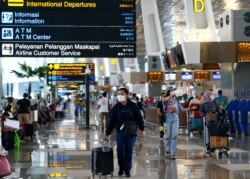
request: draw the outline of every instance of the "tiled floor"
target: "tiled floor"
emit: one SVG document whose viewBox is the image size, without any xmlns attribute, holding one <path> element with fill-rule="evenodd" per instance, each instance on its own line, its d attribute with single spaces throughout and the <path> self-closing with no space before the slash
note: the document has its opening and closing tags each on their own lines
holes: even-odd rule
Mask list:
<svg viewBox="0 0 250 179">
<path fill-rule="evenodd" d="M 74 119 L 69 115 L 64 119 L 58 120 L 49 126 L 41 128 L 37 133 L 37 137 L 36 142 L 22 142 L 20 150 L 11 150 L 7 156 L 11 164 L 12 174 L 5 178 L 41 179 L 50 178 L 87 179 L 93 178 L 91 170 L 91 148 L 100 146 L 103 136 L 101 130 L 94 127 L 89 129 L 84 128 L 84 119 Z M 241 179 L 250 178 L 250 145 L 248 136 L 243 139 L 237 138 L 230 142 L 231 149 L 229 159 L 224 156 L 220 160 L 214 155 L 210 158 L 203 158 L 203 136 L 198 136 L 190 137 L 186 135 L 180 135 L 178 141 L 178 151 L 176 160 L 171 160 L 165 157 L 164 142 L 158 138 L 158 132 L 156 128 L 156 132 L 147 129 L 147 135 L 145 139 L 138 138 L 134 151 L 133 165 L 131 178 L 142 179 L 150 178 L 171 179 L 199 179 L 203 178 L 220 179 Z M 114 161 L 115 165 L 114 178 L 119 178 L 117 174 L 118 169 L 116 153 L 114 152 Z M 116 151 L 116 144 L 114 140 L 114 136 L 112 136 L 112 148 Z M 91 112 L 91 119 L 97 119 L 95 111 Z M 96 121 L 92 120 L 92 124 L 96 124 Z"/>
</svg>

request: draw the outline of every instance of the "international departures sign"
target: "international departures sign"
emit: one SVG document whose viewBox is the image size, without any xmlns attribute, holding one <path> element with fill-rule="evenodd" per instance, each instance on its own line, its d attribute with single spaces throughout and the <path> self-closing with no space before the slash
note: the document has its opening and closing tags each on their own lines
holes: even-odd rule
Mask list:
<svg viewBox="0 0 250 179">
<path fill-rule="evenodd" d="M 46 1 L 38 0 L 6 0 L 0 2 L 0 7 L 1 19 L 0 23 L 1 41 L 1 51 L 0 56 L 11 57 L 100 57 L 122 57 L 127 58 L 132 57 L 136 57 L 136 23 L 135 0 L 71 0 L 67 1 L 57 0 Z"/>
</svg>

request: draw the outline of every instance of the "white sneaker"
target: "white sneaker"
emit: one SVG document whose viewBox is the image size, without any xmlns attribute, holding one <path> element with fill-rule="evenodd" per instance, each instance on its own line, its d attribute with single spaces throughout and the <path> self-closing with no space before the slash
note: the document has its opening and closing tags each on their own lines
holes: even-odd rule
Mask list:
<svg viewBox="0 0 250 179">
<path fill-rule="evenodd" d="M 176 156 L 175 155 L 171 155 L 171 159 L 174 160 L 176 159 Z"/>
<path fill-rule="evenodd" d="M 166 152 L 165 155 L 166 157 L 170 157 L 170 152 Z"/>
</svg>

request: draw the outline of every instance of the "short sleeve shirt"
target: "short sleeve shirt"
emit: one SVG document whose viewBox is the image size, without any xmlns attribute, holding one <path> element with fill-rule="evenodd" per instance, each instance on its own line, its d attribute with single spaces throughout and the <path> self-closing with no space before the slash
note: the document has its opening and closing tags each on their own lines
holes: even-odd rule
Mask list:
<svg viewBox="0 0 250 179">
<path fill-rule="evenodd" d="M 98 105 L 100 105 L 99 113 L 100 112 L 109 112 L 109 106 L 108 108 L 109 104 L 108 99 L 106 98 L 101 98 L 100 100 L 99 98 Z"/>
<path fill-rule="evenodd" d="M 22 113 L 20 114 L 25 113 L 29 113 L 30 101 L 27 99 L 22 99 L 18 101 L 17 104 L 18 106 L 19 104 L 19 113 Z"/>
</svg>

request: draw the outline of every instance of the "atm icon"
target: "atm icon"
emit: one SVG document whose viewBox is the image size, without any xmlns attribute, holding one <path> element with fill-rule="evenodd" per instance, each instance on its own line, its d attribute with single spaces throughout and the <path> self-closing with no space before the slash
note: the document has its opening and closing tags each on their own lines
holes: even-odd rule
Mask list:
<svg viewBox="0 0 250 179">
<path fill-rule="evenodd" d="M 23 7 L 24 5 L 24 0 L 8 0 L 8 6 L 13 7 Z"/>
</svg>

